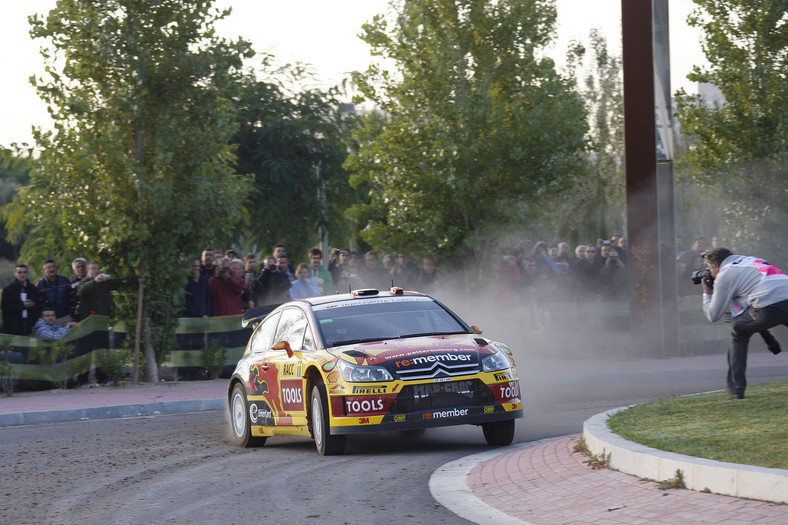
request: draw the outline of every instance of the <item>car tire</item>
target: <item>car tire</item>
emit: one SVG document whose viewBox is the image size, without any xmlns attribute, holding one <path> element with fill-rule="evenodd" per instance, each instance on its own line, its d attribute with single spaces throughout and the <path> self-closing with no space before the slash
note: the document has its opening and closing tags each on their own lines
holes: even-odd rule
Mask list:
<svg viewBox="0 0 788 525">
<path fill-rule="evenodd" d="M 509 419 L 511 420 L 500 421 L 482 424 L 483 433 L 487 443 L 492 446 L 505 446 L 511 444 L 513 440 L 515 429 L 515 419 Z"/>
<path fill-rule="evenodd" d="M 247 406 L 245 389 L 242 384 L 238 383 L 234 387 L 230 399 L 230 423 L 233 442 L 238 446 L 246 448 L 263 446 L 268 438 L 264 437 L 252 436 L 251 431 L 251 422 Z"/>
<path fill-rule="evenodd" d="M 325 387 L 321 382 L 313 386 L 310 401 L 310 412 L 312 431 L 317 450 L 322 455 L 340 455 L 344 453 L 345 447 L 346 436 L 342 435 L 331 435 L 329 417 L 327 398 Z"/>
</svg>

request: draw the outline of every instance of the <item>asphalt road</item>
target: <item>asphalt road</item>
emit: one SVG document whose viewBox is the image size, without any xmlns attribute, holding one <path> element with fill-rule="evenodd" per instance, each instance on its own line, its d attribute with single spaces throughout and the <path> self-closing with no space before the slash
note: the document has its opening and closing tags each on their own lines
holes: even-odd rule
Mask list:
<svg viewBox="0 0 788 525">
<path fill-rule="evenodd" d="M 345 456 L 320 457 L 311 441 L 303 438 L 275 437 L 260 449 L 239 449 L 227 443 L 225 413 L 214 411 L 131 419 L 87 421 L 0 428 L 0 478 L 3 484 L 0 501 L 0 523 L 32 523 L 136 524 L 143 523 L 362 523 L 395 521 L 406 524 L 463 523 L 458 517 L 437 503 L 428 492 L 428 478 L 439 465 L 487 449 L 480 428 L 467 426 L 435 429 L 416 439 L 393 433 L 349 437 Z M 523 365 L 529 361 L 520 360 L 526 399 L 526 418 L 517 423 L 516 443 L 580 432 L 583 420 L 608 409 L 657 397 L 718 389 L 725 383 L 721 370 L 660 371 L 639 369 L 614 363 L 591 375 L 568 374 L 571 362 L 553 364 L 554 368 Z M 786 379 L 786 366 L 751 368 L 748 374 L 751 383 Z"/>
</svg>

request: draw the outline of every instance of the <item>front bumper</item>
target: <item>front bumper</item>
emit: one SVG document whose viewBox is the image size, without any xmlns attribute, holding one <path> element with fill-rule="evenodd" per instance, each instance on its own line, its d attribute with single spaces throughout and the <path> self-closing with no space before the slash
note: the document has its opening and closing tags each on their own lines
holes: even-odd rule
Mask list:
<svg viewBox="0 0 788 525">
<path fill-rule="evenodd" d="M 501 405 L 444 407 L 397 414 L 388 414 L 381 416 L 332 418 L 330 434 L 350 434 L 410 430 L 469 424 L 479 425 L 486 423 L 516 419 L 523 417 L 522 403 L 509 403 L 509 411 Z"/>
</svg>

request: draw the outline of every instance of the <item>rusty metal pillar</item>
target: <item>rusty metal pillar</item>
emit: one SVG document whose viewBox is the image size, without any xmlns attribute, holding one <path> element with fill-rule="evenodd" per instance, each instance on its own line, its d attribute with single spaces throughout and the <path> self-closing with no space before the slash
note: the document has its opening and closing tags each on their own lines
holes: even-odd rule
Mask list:
<svg viewBox="0 0 788 525">
<path fill-rule="evenodd" d="M 676 354 L 678 348 L 675 260 L 673 240 L 667 238 L 673 230 L 672 168 L 666 171 L 663 164 L 658 173 L 655 107 L 655 78 L 652 0 L 622 0 L 625 146 L 626 164 L 627 224 L 629 246 L 631 306 L 630 310 L 631 348 L 634 355 L 657 357 Z M 660 144 L 662 153 L 666 144 Z"/>
</svg>

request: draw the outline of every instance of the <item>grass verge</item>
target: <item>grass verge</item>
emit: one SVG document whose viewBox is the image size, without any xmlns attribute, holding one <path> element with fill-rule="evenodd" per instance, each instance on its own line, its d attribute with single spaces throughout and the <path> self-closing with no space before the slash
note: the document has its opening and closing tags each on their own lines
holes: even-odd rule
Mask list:
<svg viewBox="0 0 788 525">
<path fill-rule="evenodd" d="M 788 381 L 748 387 L 745 400 L 729 400 L 726 392 L 713 393 L 687 397 L 668 398 L 645 403 L 620 412 L 608 419 L 608 427 L 623 438 L 661 450 L 721 461 L 775 468 L 788 469 Z"/>
</svg>

